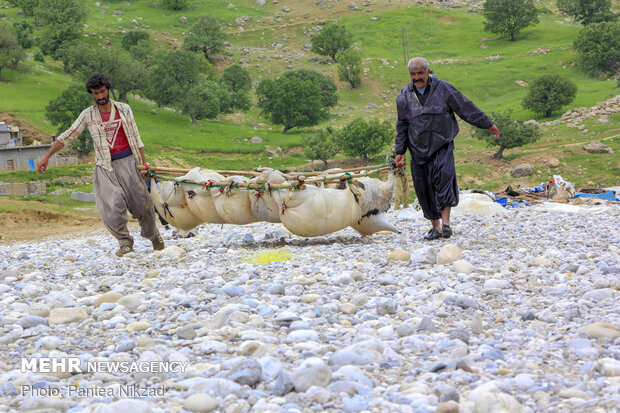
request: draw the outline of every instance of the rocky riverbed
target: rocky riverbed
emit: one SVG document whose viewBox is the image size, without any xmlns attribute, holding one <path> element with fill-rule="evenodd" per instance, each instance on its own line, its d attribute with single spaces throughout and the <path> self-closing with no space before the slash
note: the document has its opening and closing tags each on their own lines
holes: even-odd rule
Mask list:
<svg viewBox="0 0 620 413">
<path fill-rule="evenodd" d="M 134 252 L 117 259 L 116 242 L 106 234 L 0 246 L 0 411 L 137 412 L 203 411 L 242 412 L 611 412 L 620 410 L 620 205 L 574 206 L 548 204 L 503 210 L 484 215 L 453 213 L 454 237 L 425 243 L 421 238 L 430 226 L 413 208 L 386 214 L 403 232 L 364 238 L 349 228 L 329 236 L 307 239 L 292 236 L 279 225 L 261 223 L 242 227 L 212 225 L 200 227 L 195 238 L 172 239 L 170 230 L 163 233 L 167 249 L 153 253 L 149 241 L 137 238 Z M 81 372 L 56 369 L 50 373 L 23 366 L 23 361 L 39 357 L 78 360 Z M 183 366 L 172 371 L 142 370 L 115 372 L 111 366 Z M 283 261 L 255 263 L 259 256 Z"/>
</svg>

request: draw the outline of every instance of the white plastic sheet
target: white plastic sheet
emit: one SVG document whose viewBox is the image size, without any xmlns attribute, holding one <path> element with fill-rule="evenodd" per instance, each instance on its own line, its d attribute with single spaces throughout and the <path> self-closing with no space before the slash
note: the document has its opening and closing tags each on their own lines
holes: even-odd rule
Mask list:
<svg viewBox="0 0 620 413">
<path fill-rule="evenodd" d="M 505 214 L 506 210 L 500 205 L 495 202 L 486 194 L 474 193 L 459 194 L 459 206 L 452 208 L 452 213 L 456 215 L 463 214 L 485 215 L 496 214 Z"/>
</svg>

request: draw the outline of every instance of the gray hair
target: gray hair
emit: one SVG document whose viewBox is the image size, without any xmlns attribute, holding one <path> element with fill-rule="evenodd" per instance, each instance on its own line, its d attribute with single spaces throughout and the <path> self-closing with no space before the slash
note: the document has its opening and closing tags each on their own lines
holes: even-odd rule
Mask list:
<svg viewBox="0 0 620 413">
<path fill-rule="evenodd" d="M 408 69 L 410 70 L 414 67 L 424 66 L 424 67 L 427 71 L 429 68 L 429 64 L 428 60 L 422 57 L 415 57 L 411 59 L 410 59 L 408 63 Z"/>
</svg>

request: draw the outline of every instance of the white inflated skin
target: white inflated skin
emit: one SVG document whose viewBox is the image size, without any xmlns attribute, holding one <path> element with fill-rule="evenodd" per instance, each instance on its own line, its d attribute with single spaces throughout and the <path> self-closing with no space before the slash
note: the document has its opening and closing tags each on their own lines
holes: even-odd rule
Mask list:
<svg viewBox="0 0 620 413">
<path fill-rule="evenodd" d="M 356 179 L 358 184 L 364 188 L 364 192 L 359 197 L 359 201 L 362 213 L 362 218 L 351 226 L 360 234 L 366 236 L 382 231 L 388 231 L 397 233 L 398 229 L 387 221 L 382 213 L 389 209 L 393 195 L 395 178 L 393 172 L 389 172 L 388 178 L 385 182 L 379 179 L 366 177 Z"/>
<path fill-rule="evenodd" d="M 216 224 L 226 223 L 217 212 L 214 201 L 208 188 L 203 185 L 211 182 L 219 182 L 224 180 L 223 176 L 213 171 L 199 168 L 193 168 L 185 175 L 176 179 L 180 182 L 187 182 L 187 184 L 180 184 L 185 194 L 186 202 L 191 212 L 198 217 L 204 222 Z"/>
<path fill-rule="evenodd" d="M 232 176 L 225 179 L 224 184 L 228 187 L 218 188 L 210 187 L 210 192 L 217 212 L 224 222 L 230 224 L 243 225 L 259 221 L 252 212 L 251 203 L 248 194 L 248 190 L 238 188 L 247 188 L 250 179 L 239 176 Z"/>
<path fill-rule="evenodd" d="M 151 186 L 151 197 L 158 212 L 170 225 L 183 230 L 189 230 L 203 223 L 201 219 L 191 212 L 186 202 L 184 191 L 179 185 L 169 181 L 161 181 L 159 182 L 153 182 Z"/>
<path fill-rule="evenodd" d="M 276 189 L 272 191 L 268 190 L 268 185 L 283 184 L 287 182 L 286 178 L 278 171 L 272 170 L 265 170 L 258 176 L 249 181 L 253 184 L 265 184 L 266 190 L 253 190 L 249 191 L 249 196 L 252 212 L 258 220 L 274 223 L 280 223 L 280 209 L 278 203 L 272 195 L 273 192 L 283 191 Z"/>
<path fill-rule="evenodd" d="M 309 237 L 319 236 L 338 231 L 357 222 L 361 216 L 361 210 L 351 190 L 323 189 L 308 184 L 303 190 L 284 191 L 280 190 L 273 194 L 280 206 L 281 210 L 280 220 L 289 231 L 298 236 Z"/>
<path fill-rule="evenodd" d="M 370 215 L 363 218 L 350 226 L 362 235 L 367 236 L 372 235 L 378 232 L 383 231 L 388 231 L 392 232 L 397 233 L 399 232 L 397 228 L 386 220 L 384 215 L 381 213 L 373 215 Z"/>
</svg>

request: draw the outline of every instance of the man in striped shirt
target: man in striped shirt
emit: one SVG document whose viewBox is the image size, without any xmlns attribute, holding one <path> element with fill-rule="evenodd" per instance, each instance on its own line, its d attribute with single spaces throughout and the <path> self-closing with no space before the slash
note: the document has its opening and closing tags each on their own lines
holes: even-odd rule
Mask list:
<svg viewBox="0 0 620 413">
<path fill-rule="evenodd" d="M 138 220 L 141 228 L 141 236 L 151 240 L 154 250 L 164 249 L 164 242 L 156 226 L 153 204 L 144 182 L 135 165 L 146 163 L 143 147 L 133 114 L 129 105 L 111 100 L 109 96 L 111 85 L 107 77 L 99 73 L 95 73 L 86 81 L 86 89 L 93 97 L 96 102 L 81 113 L 68 130 L 59 136 L 37 165 L 37 170 L 40 174 L 45 172 L 50 157 L 64 147 L 66 143 L 76 138 L 87 128 L 92 136 L 95 152 L 96 165 L 93 174 L 93 191 L 98 211 L 106 228 L 118 240 L 120 248 L 115 255 L 122 256 L 133 251 L 134 241 L 127 228 L 128 217 L 127 210 Z"/>
</svg>

